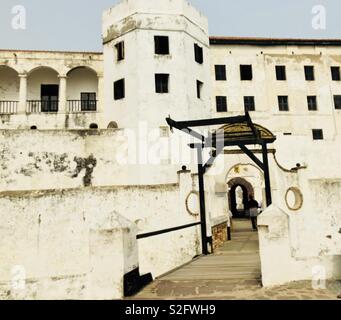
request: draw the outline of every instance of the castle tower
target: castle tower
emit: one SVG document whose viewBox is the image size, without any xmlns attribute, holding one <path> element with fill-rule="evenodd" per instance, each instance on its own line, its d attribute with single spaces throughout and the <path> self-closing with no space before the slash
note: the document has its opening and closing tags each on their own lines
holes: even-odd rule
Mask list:
<svg viewBox="0 0 341 320">
<path fill-rule="evenodd" d="M 105 102 L 104 119 L 117 122 L 119 128 L 137 128 L 142 121 L 148 123 L 148 127 L 158 128 L 166 125 L 165 118 L 170 114 L 175 120 L 197 119 L 209 116 L 210 106 L 210 73 L 208 23 L 207 19 L 187 2 L 183 0 L 125 0 L 103 13 L 103 27 Z"/>
</svg>

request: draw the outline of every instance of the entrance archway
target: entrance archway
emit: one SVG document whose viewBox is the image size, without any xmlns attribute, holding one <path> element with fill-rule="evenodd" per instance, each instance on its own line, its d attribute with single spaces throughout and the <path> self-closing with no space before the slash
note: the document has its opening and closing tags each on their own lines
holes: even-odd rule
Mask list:
<svg viewBox="0 0 341 320">
<path fill-rule="evenodd" d="M 228 181 L 229 191 L 229 207 L 232 213 L 234 218 L 247 218 L 247 205 L 250 195 L 254 196 L 254 189 L 249 182 L 242 178 L 235 178 Z"/>
</svg>

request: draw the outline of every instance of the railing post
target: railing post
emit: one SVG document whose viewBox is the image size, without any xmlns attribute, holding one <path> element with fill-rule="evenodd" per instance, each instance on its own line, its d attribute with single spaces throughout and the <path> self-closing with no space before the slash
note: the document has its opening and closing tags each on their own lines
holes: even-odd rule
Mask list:
<svg viewBox="0 0 341 320">
<path fill-rule="evenodd" d="M 65 75 L 60 75 L 59 78 L 60 83 L 59 86 L 59 112 L 62 113 L 66 113 L 67 111 L 67 102 L 66 98 L 67 92 L 66 94 L 67 86 L 67 76 Z"/>
<path fill-rule="evenodd" d="M 19 103 L 17 112 L 20 113 L 26 113 L 27 97 L 27 74 L 19 74 L 20 81 L 19 96 Z"/>
</svg>

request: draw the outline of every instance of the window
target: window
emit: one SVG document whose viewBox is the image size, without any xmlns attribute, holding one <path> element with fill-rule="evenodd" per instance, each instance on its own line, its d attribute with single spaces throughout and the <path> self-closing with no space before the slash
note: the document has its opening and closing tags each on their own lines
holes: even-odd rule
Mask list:
<svg viewBox="0 0 341 320">
<path fill-rule="evenodd" d="M 252 69 L 252 65 L 240 65 L 240 72 L 241 80 L 252 80 L 253 76 Z"/>
<path fill-rule="evenodd" d="M 308 109 L 310 111 L 317 111 L 317 97 L 315 96 L 309 96 L 307 97 Z"/>
<path fill-rule="evenodd" d="M 250 111 L 255 111 L 255 101 L 254 96 L 245 96 L 244 99 L 244 105 L 245 111 L 249 112 Z"/>
<path fill-rule="evenodd" d="M 216 80 L 219 81 L 225 81 L 227 79 L 226 76 L 226 66 L 224 65 L 215 65 L 215 70 Z"/>
<path fill-rule="evenodd" d="M 315 80 L 314 71 L 314 66 L 306 66 L 304 67 L 305 71 L 305 79 L 308 81 L 313 81 Z"/>
<path fill-rule="evenodd" d="M 114 99 L 116 100 L 123 99 L 125 96 L 125 81 L 126 80 L 122 79 L 115 82 L 114 83 Z"/>
<path fill-rule="evenodd" d="M 57 85 L 41 85 L 41 112 L 58 112 L 58 108 L 59 92 L 59 86 Z M 33 106 L 32 106 L 32 107 L 36 108 Z"/>
<path fill-rule="evenodd" d="M 334 101 L 335 109 L 341 109 L 341 95 L 335 95 L 334 97 Z"/>
<path fill-rule="evenodd" d="M 124 60 L 125 56 L 124 47 L 124 43 L 123 41 L 121 42 L 116 44 L 115 46 L 116 50 L 116 54 L 117 60 L 118 61 Z"/>
<path fill-rule="evenodd" d="M 81 111 L 96 111 L 96 103 L 97 105 L 96 97 L 96 93 L 90 93 L 82 92 L 81 95 Z"/>
<path fill-rule="evenodd" d="M 341 81 L 340 68 L 341 67 L 331 67 L 332 79 L 334 81 Z"/>
<path fill-rule="evenodd" d="M 197 80 L 197 98 L 200 99 L 201 99 L 202 93 L 203 83 L 201 81 Z"/>
<path fill-rule="evenodd" d="M 155 87 L 156 93 L 168 93 L 169 91 L 169 74 L 155 74 Z"/>
<path fill-rule="evenodd" d="M 286 67 L 284 66 L 276 66 L 276 77 L 278 81 L 285 81 L 286 79 Z"/>
<path fill-rule="evenodd" d="M 288 96 L 278 96 L 279 111 L 289 111 Z"/>
<path fill-rule="evenodd" d="M 203 48 L 196 44 L 194 44 L 195 60 L 197 63 L 202 64 L 203 64 Z"/>
<path fill-rule="evenodd" d="M 216 108 L 217 112 L 227 112 L 227 97 L 225 96 L 217 96 L 216 99 Z"/>
<path fill-rule="evenodd" d="M 155 47 L 155 54 L 162 55 L 168 55 L 169 53 L 169 37 L 167 36 L 156 36 L 154 37 Z"/>
<path fill-rule="evenodd" d="M 312 132 L 313 136 L 313 140 L 322 140 L 324 139 L 323 130 L 321 129 L 313 129 Z"/>
</svg>

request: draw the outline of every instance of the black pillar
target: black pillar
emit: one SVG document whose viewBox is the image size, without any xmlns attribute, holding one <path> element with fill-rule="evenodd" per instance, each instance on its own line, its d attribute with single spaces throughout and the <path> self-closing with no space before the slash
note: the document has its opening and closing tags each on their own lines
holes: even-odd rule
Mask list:
<svg viewBox="0 0 341 320">
<path fill-rule="evenodd" d="M 202 252 L 204 255 L 208 255 L 207 240 L 207 235 L 206 216 L 205 199 L 204 178 L 205 171 L 203 163 L 202 150 L 201 146 L 197 148 L 198 168 L 199 188 L 200 208 L 201 228 L 202 248 Z"/>
<path fill-rule="evenodd" d="M 272 203 L 271 187 L 270 176 L 269 166 L 268 157 L 268 153 L 267 144 L 263 142 L 262 147 L 263 160 L 264 172 L 265 186 L 266 196 L 266 200 L 267 206 L 270 206 Z"/>
</svg>

